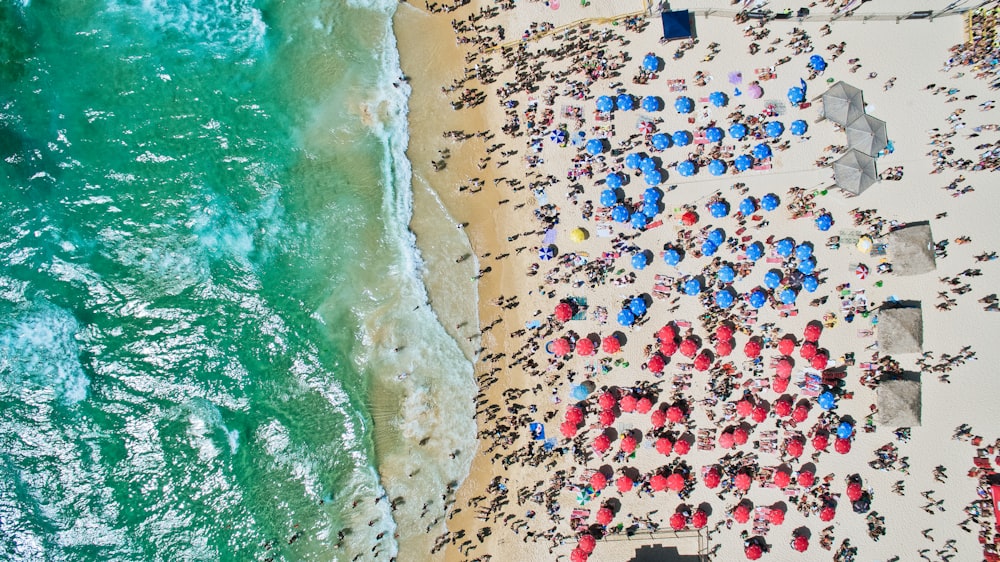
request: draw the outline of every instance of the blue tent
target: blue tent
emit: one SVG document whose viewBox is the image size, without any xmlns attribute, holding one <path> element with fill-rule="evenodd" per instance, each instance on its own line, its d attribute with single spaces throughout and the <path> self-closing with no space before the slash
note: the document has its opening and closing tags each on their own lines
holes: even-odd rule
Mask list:
<svg viewBox="0 0 1000 562">
<path fill-rule="evenodd" d="M 603 152 L 605 147 L 603 141 L 600 139 L 592 139 L 587 142 L 586 147 L 586 151 L 591 155 L 597 155 Z"/>
<path fill-rule="evenodd" d="M 716 107 L 722 107 L 726 106 L 728 102 L 728 98 L 726 94 L 720 91 L 714 91 L 709 96 L 709 100 L 712 105 Z"/>
<path fill-rule="evenodd" d="M 616 106 L 618 110 L 626 111 L 634 109 L 635 102 L 633 97 L 628 94 L 619 94 L 616 98 Z"/>
<path fill-rule="evenodd" d="M 667 40 L 689 38 L 692 36 L 691 27 L 691 13 L 687 10 L 676 10 L 672 11 L 661 11 L 661 20 L 663 28 L 663 39 Z"/>
<path fill-rule="evenodd" d="M 645 202 L 650 203 L 655 203 L 659 201 L 662 197 L 660 191 L 656 189 L 652 188 L 647 188 L 643 193 L 642 197 Z"/>
<path fill-rule="evenodd" d="M 823 58 L 823 57 L 817 54 L 815 54 L 810 57 L 808 65 L 811 68 L 819 72 L 826 70 L 827 64 Z"/>
<path fill-rule="evenodd" d="M 718 250 L 718 245 L 710 240 L 705 240 L 701 247 L 701 251 L 704 256 L 709 257 L 715 254 Z"/>
<path fill-rule="evenodd" d="M 746 254 L 747 259 L 753 261 L 759 260 L 763 255 L 764 251 L 763 248 L 763 244 L 760 242 L 755 242 L 747 247 Z"/>
<path fill-rule="evenodd" d="M 647 185 L 652 186 L 659 185 L 662 181 L 662 175 L 660 171 L 655 169 L 649 171 L 644 174 L 644 179 Z"/>
<path fill-rule="evenodd" d="M 765 134 L 769 137 L 774 138 L 780 137 L 784 130 L 784 126 L 781 122 L 777 121 L 770 121 L 765 124 L 764 129 Z"/>
<path fill-rule="evenodd" d="M 800 261 L 798 267 L 798 271 L 805 275 L 811 274 L 815 271 L 816 263 L 816 259 L 811 257 L 804 260 Z"/>
<path fill-rule="evenodd" d="M 722 265 L 717 272 L 717 276 L 719 280 L 724 283 L 731 283 L 735 278 L 735 272 L 731 266 L 727 265 Z"/>
<path fill-rule="evenodd" d="M 630 219 L 630 223 L 633 228 L 640 230 L 644 229 L 648 223 L 648 216 L 641 212 L 636 212 L 631 215 Z"/>
<path fill-rule="evenodd" d="M 810 293 L 815 292 L 818 288 L 818 282 L 817 278 L 813 275 L 809 275 L 804 277 L 802 281 L 802 285 L 803 289 Z"/>
<path fill-rule="evenodd" d="M 764 143 L 760 143 L 753 147 L 752 153 L 755 158 L 759 160 L 763 160 L 771 157 L 772 153 L 771 149 L 768 145 Z"/>
<path fill-rule="evenodd" d="M 744 155 L 737 156 L 734 160 L 733 165 L 736 170 L 741 172 L 750 169 L 753 165 L 753 159 L 750 155 L 742 154 Z"/>
<path fill-rule="evenodd" d="M 672 140 L 674 145 L 681 147 L 686 146 L 690 143 L 692 139 L 692 135 L 686 131 L 680 130 L 675 132 L 672 136 Z"/>
<path fill-rule="evenodd" d="M 633 169 L 638 169 L 643 159 L 642 155 L 638 153 L 629 153 L 625 158 L 624 164 L 626 168 Z"/>
<path fill-rule="evenodd" d="M 555 129 L 550 134 L 550 140 L 560 144 L 566 141 L 567 137 L 567 131 L 563 129 Z"/>
<path fill-rule="evenodd" d="M 629 304 L 629 308 L 632 313 L 637 317 L 641 316 L 647 312 L 647 307 L 646 303 L 644 299 L 640 297 L 635 297 L 630 300 Z"/>
<path fill-rule="evenodd" d="M 774 194 L 769 193 L 763 196 L 760 201 L 761 208 L 767 211 L 772 211 L 778 208 L 780 201 L 778 197 Z"/>
<path fill-rule="evenodd" d="M 640 162 L 639 169 L 645 174 L 657 169 L 657 162 L 652 158 L 645 158 Z"/>
<path fill-rule="evenodd" d="M 632 256 L 631 264 L 634 269 L 641 270 L 645 268 L 648 264 L 647 257 L 645 253 L 640 252 Z"/>
<path fill-rule="evenodd" d="M 709 207 L 710 214 L 715 218 L 722 218 L 728 215 L 728 207 L 725 202 L 719 201 L 714 201 Z"/>
<path fill-rule="evenodd" d="M 611 214 L 612 219 L 616 222 L 623 223 L 629 221 L 630 214 L 628 210 L 625 206 L 621 205 L 617 205 L 612 209 Z"/>
<path fill-rule="evenodd" d="M 662 133 L 657 133 L 652 136 L 650 140 L 652 147 L 656 150 L 665 150 L 671 146 L 671 140 L 669 135 Z"/>
<path fill-rule="evenodd" d="M 803 120 L 796 120 L 790 123 L 789 130 L 792 135 L 798 136 L 802 136 L 807 132 L 808 128 L 808 124 Z"/>
<path fill-rule="evenodd" d="M 707 234 L 707 239 L 720 246 L 724 243 L 726 238 L 724 230 L 720 228 L 716 228 Z"/>
<path fill-rule="evenodd" d="M 734 299 L 733 294 L 729 291 L 725 290 L 721 290 L 715 293 L 715 302 L 718 307 L 725 309 L 731 307 L 734 303 Z"/>
<path fill-rule="evenodd" d="M 795 255 L 797 259 L 802 260 L 807 259 L 813 255 L 813 249 L 811 245 L 807 243 L 799 244 L 795 249 Z"/>
<path fill-rule="evenodd" d="M 681 261 L 682 257 L 681 253 L 677 250 L 673 248 L 669 248 L 665 250 L 663 255 L 665 263 L 668 265 L 675 266 Z"/>
<path fill-rule="evenodd" d="M 726 170 L 726 165 L 724 161 L 717 159 L 713 159 L 708 165 L 708 170 L 711 175 L 716 176 L 720 176 L 725 174 Z"/>
<path fill-rule="evenodd" d="M 801 103 L 805 100 L 805 91 L 801 87 L 795 86 L 790 88 L 787 93 L 787 97 L 790 103 L 797 105 Z"/>
<path fill-rule="evenodd" d="M 684 96 L 679 96 L 675 101 L 674 107 L 677 112 L 683 114 L 691 113 L 694 109 L 694 101 L 690 97 Z"/>
<path fill-rule="evenodd" d="M 676 169 L 679 174 L 683 177 L 687 177 L 691 176 L 695 173 L 696 169 L 694 162 L 690 160 L 684 160 L 677 165 Z"/>
<path fill-rule="evenodd" d="M 748 299 L 751 306 L 758 309 L 764 306 L 767 301 L 767 297 L 765 293 L 759 289 L 755 289 L 749 294 Z"/>
<path fill-rule="evenodd" d="M 752 197 L 748 197 L 742 200 L 738 208 L 739 213 L 744 216 L 750 216 L 755 212 L 757 208 L 756 203 Z"/>
<path fill-rule="evenodd" d="M 659 99 L 653 96 L 647 96 L 642 99 L 641 106 L 644 111 L 651 112 L 655 112 L 661 110 L 661 103 Z"/>
<path fill-rule="evenodd" d="M 749 132 L 747 126 L 741 123 L 736 123 L 729 127 L 729 136 L 736 140 L 740 140 L 746 136 Z"/>
<path fill-rule="evenodd" d="M 596 103 L 596 109 L 601 112 L 611 112 L 614 108 L 614 100 L 609 96 L 604 95 L 597 98 Z"/>
<path fill-rule="evenodd" d="M 853 436 L 854 432 L 854 427 L 851 423 L 846 421 L 842 421 L 838 426 L 837 431 L 837 437 L 844 439 L 849 439 Z"/>
<path fill-rule="evenodd" d="M 589 394 L 589 391 L 586 386 L 578 384 L 579 385 L 573 385 L 571 389 L 570 395 L 573 400 L 580 401 L 585 400 Z"/>
<path fill-rule="evenodd" d="M 555 251 L 553 246 L 547 245 L 539 248 L 539 259 L 545 261 L 552 260 L 555 256 Z"/>
<path fill-rule="evenodd" d="M 605 182 L 608 187 L 612 189 L 617 189 L 621 187 L 623 183 L 623 177 L 616 173 L 609 173 L 606 178 Z"/>
<path fill-rule="evenodd" d="M 661 62 L 659 58 L 652 53 L 645 54 L 642 64 L 642 68 L 648 72 L 655 72 L 659 70 Z"/>
<path fill-rule="evenodd" d="M 604 189 L 601 193 L 599 202 L 601 206 L 610 207 L 616 204 L 618 199 L 617 195 L 615 191 L 611 189 Z"/>
<path fill-rule="evenodd" d="M 683 286 L 685 294 L 692 296 L 699 294 L 701 291 L 701 285 L 697 278 L 692 278 L 685 282 Z"/>
<path fill-rule="evenodd" d="M 717 127 L 710 127 L 705 130 L 705 139 L 712 143 L 717 143 L 722 141 L 724 137 L 724 133 L 722 129 Z"/>
<path fill-rule="evenodd" d="M 617 319 L 618 323 L 622 326 L 628 327 L 633 325 L 635 321 L 635 315 L 628 309 L 622 309 L 618 314 Z"/>
<path fill-rule="evenodd" d="M 642 214 L 646 215 L 647 217 L 651 218 L 656 215 L 659 211 L 659 203 L 655 201 L 645 201 L 642 206 L 641 210 Z"/>
<path fill-rule="evenodd" d="M 794 250 L 795 244 L 793 240 L 789 238 L 784 239 L 780 240 L 776 243 L 775 250 L 778 255 L 782 257 L 787 257 L 791 256 Z"/>
<path fill-rule="evenodd" d="M 794 304 L 797 297 L 796 292 L 788 287 L 781 292 L 779 297 L 780 301 L 784 304 Z"/>
<path fill-rule="evenodd" d="M 769 289 L 776 289 L 780 285 L 782 276 L 777 270 L 771 270 L 766 273 L 763 279 L 763 285 Z"/>
<path fill-rule="evenodd" d="M 827 231 L 831 228 L 833 224 L 833 220 L 831 214 L 825 213 L 815 219 L 815 223 L 817 228 L 821 231 Z"/>
</svg>

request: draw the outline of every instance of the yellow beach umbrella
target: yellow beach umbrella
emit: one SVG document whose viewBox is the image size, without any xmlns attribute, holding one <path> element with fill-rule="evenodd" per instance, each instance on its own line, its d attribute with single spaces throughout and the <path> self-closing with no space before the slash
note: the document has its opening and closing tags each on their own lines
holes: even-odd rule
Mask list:
<svg viewBox="0 0 1000 562">
<path fill-rule="evenodd" d="M 583 229 L 578 227 L 573 229 L 570 233 L 570 237 L 573 242 L 582 242 L 588 238 L 588 233 Z"/>
<path fill-rule="evenodd" d="M 857 245 L 857 249 L 861 252 L 866 254 L 870 252 L 873 245 L 873 241 L 868 235 L 864 235 L 859 238 Z"/>
</svg>

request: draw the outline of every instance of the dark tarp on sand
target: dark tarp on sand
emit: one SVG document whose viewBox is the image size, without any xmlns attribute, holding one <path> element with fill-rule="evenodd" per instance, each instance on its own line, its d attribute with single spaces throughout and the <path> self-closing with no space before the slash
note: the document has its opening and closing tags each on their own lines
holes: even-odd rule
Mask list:
<svg viewBox="0 0 1000 562">
<path fill-rule="evenodd" d="M 663 37 L 668 40 L 676 39 L 691 38 L 691 32 L 690 12 L 686 10 L 679 10 L 675 11 L 667 11 L 661 12 L 661 17 L 663 28 Z"/>
</svg>

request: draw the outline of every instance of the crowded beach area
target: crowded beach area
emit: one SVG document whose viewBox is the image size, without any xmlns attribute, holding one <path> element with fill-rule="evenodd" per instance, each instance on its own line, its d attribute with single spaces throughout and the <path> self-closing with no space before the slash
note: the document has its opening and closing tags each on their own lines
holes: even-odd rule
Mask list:
<svg viewBox="0 0 1000 562">
<path fill-rule="evenodd" d="M 499 561 L 752 560 L 997 560 L 998 445 L 998 277 L 995 173 L 1000 164 L 1000 113 L 996 112 L 1000 3 L 899 0 L 788 2 L 681 0 L 652 6 L 637 0 L 412 2 L 399 5 L 396 27 L 404 71 L 411 86 L 409 156 L 414 168 L 415 234 L 422 248 L 435 244 L 430 223 L 466 230 L 472 250 L 427 268 L 449 279 L 467 279 L 479 289 L 478 326 L 452 312 L 438 312 L 476 363 L 478 445 L 469 475 L 453 492 L 425 500 L 448 508 L 445 521 L 428 521 L 425 551 L 401 551 L 399 560 Z"/>
</svg>

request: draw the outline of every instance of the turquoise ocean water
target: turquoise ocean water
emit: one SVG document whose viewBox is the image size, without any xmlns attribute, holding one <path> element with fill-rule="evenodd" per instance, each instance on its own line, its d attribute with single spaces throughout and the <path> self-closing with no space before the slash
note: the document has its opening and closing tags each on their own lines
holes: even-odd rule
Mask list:
<svg viewBox="0 0 1000 562">
<path fill-rule="evenodd" d="M 441 494 L 466 473 L 473 440 L 471 365 L 425 303 L 421 258 L 406 227 L 411 214 L 405 119 L 407 86 L 401 82 L 391 24 L 394 0 L 9 0 L 0 2 L 0 481 L 0 560 L 353 560 L 424 559 L 429 537 L 440 531 Z"/>
</svg>

